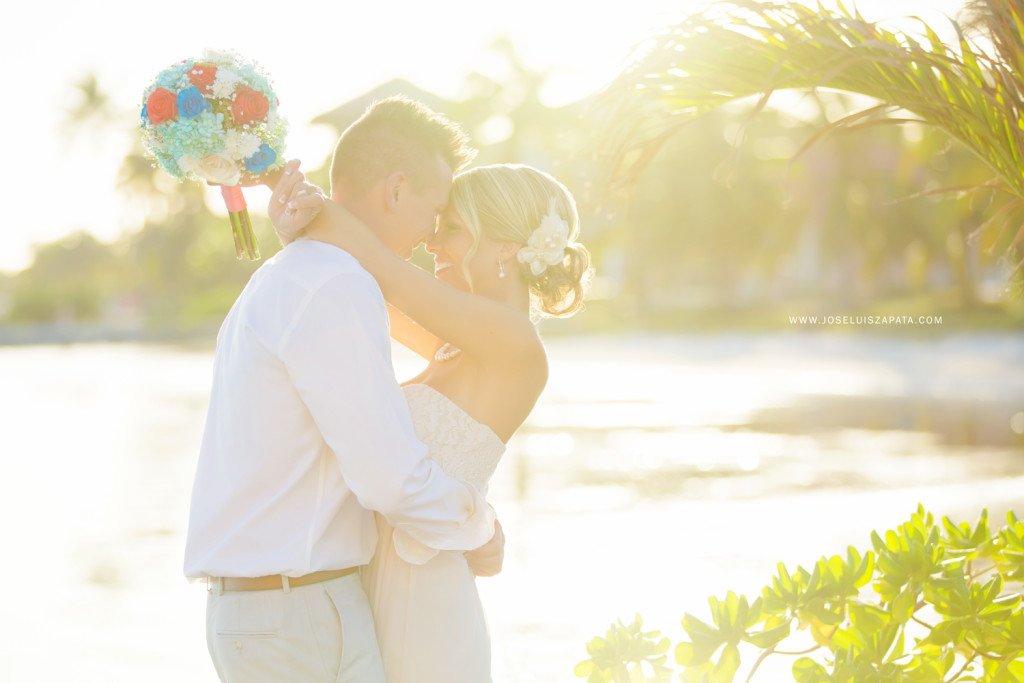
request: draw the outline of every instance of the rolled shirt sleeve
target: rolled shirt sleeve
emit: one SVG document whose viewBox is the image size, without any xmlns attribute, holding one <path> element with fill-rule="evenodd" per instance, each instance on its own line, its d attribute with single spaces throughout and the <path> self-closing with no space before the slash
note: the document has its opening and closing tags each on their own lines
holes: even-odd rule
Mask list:
<svg viewBox="0 0 1024 683">
<path fill-rule="evenodd" d="M 379 512 L 404 537 L 435 550 L 470 550 L 485 544 L 494 533 L 494 513 L 476 488 L 447 476 L 436 463 L 426 458 L 426 447 L 416 438 L 406 401 L 393 375 L 386 308 L 373 279 L 364 273 L 338 273 L 306 296 L 281 340 L 279 355 L 293 384 L 329 448 L 333 451 L 346 484 L 363 507 Z M 433 553 L 416 553 L 419 559 Z"/>
</svg>

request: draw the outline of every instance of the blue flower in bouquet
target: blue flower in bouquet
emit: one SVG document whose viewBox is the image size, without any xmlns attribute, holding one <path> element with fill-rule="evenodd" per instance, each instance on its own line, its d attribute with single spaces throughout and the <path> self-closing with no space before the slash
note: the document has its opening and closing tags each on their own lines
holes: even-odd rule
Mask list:
<svg viewBox="0 0 1024 683">
<path fill-rule="evenodd" d="M 276 153 L 268 144 L 262 144 L 257 152 L 245 161 L 246 170 L 251 173 L 260 173 L 274 162 L 278 158 Z"/>
<path fill-rule="evenodd" d="M 198 116 L 206 110 L 211 109 L 211 105 L 206 100 L 200 92 L 198 87 L 193 86 L 182 90 L 178 93 L 177 106 L 179 112 L 183 117 L 193 118 Z"/>
</svg>

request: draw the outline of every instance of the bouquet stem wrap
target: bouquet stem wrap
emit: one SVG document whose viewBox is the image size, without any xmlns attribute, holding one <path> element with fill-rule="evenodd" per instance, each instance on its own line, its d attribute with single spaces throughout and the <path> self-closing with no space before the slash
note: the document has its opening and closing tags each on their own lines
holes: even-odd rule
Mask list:
<svg viewBox="0 0 1024 683">
<path fill-rule="evenodd" d="M 229 215 L 235 245 L 236 257 L 241 260 L 244 254 L 251 260 L 258 260 L 260 256 L 258 243 L 252 228 L 251 222 L 247 211 L 247 206 L 241 188 L 237 186 L 222 186 L 221 190 Z"/>
</svg>

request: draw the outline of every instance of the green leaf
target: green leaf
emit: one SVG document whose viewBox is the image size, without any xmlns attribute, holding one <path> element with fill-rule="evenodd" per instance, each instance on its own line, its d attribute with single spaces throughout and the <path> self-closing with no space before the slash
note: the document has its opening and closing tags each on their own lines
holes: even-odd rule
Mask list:
<svg viewBox="0 0 1024 683">
<path fill-rule="evenodd" d="M 608 649 L 608 644 L 606 640 L 599 637 L 594 637 L 587 643 L 586 648 L 587 652 L 593 657 L 597 657 L 602 656 L 604 652 Z"/>
<path fill-rule="evenodd" d="M 684 629 L 694 643 L 707 644 L 712 644 L 716 647 L 724 642 L 719 630 L 711 626 L 691 615 L 686 613 L 682 621 L 682 625 Z"/>
<path fill-rule="evenodd" d="M 1002 591 L 1003 587 L 1003 579 L 1000 574 L 996 574 L 986 587 L 987 588 L 985 600 L 990 603 L 996 600 Z"/>
<path fill-rule="evenodd" d="M 864 556 L 859 563 L 853 577 L 854 587 L 861 588 L 867 585 L 870 581 L 873 574 L 875 563 L 875 554 L 869 551 Z M 856 552 L 851 546 L 850 550 Z"/>
<path fill-rule="evenodd" d="M 695 655 L 693 643 L 684 641 L 677 644 L 675 651 L 675 658 L 677 663 L 683 666 L 691 666 L 703 663 Z"/>
<path fill-rule="evenodd" d="M 584 677 L 588 676 L 597 669 L 597 667 L 593 660 L 585 660 L 575 665 L 574 672 L 577 677 Z"/>
<path fill-rule="evenodd" d="M 852 603 L 849 607 L 848 613 L 852 624 L 860 631 L 866 634 L 874 633 L 881 630 L 889 623 L 889 614 L 879 607 L 868 603 Z"/>
<path fill-rule="evenodd" d="M 798 683 L 823 683 L 831 680 L 825 668 L 820 664 L 808 657 L 801 657 L 793 664 L 792 671 L 794 680 Z"/>
<path fill-rule="evenodd" d="M 896 622 L 902 624 L 907 623 L 913 615 L 917 604 L 917 599 L 915 594 L 908 589 L 903 589 L 892 602 L 890 609 L 890 613 Z"/>
<path fill-rule="evenodd" d="M 749 634 L 745 640 L 762 649 L 766 649 L 776 645 L 789 636 L 791 627 L 790 622 L 786 622 L 776 627 L 765 630 L 759 633 Z"/>
<path fill-rule="evenodd" d="M 794 586 L 793 581 L 784 564 L 780 562 L 778 565 L 778 587 L 781 592 L 792 593 L 794 590 Z"/>
<path fill-rule="evenodd" d="M 715 683 L 731 683 L 741 663 L 738 649 L 734 646 L 726 646 L 723 651 L 714 669 L 713 679 Z"/>
</svg>

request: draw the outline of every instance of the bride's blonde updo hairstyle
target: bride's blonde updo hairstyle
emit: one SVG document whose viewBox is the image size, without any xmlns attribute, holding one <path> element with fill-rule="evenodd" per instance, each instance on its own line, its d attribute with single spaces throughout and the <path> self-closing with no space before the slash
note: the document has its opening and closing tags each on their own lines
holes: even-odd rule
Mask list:
<svg viewBox="0 0 1024 683">
<path fill-rule="evenodd" d="M 474 245 L 466 259 L 466 264 L 474 256 L 481 233 L 496 242 L 515 242 L 525 246 L 547 215 L 553 211 L 568 224 L 568 239 L 561 261 L 547 267 L 537 276 L 527 264 L 514 259 L 529 286 L 533 304 L 538 312 L 548 317 L 568 317 L 582 308 L 585 287 L 590 271 L 590 255 L 583 245 L 575 241 L 579 233 L 579 219 L 574 199 L 566 187 L 550 175 L 529 166 L 514 164 L 498 164 L 473 168 L 455 176 L 449 202 L 473 235 Z"/>
</svg>

